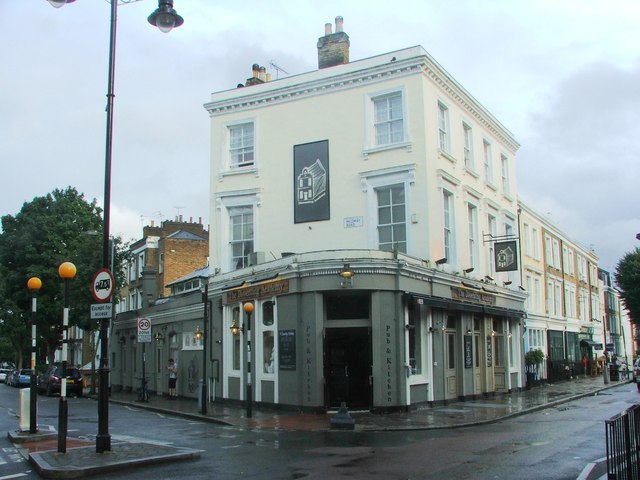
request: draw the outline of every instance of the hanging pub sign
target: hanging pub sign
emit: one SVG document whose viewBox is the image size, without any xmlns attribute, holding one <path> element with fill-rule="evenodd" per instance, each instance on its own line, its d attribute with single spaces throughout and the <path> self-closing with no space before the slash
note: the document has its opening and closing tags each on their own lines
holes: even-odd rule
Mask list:
<svg viewBox="0 0 640 480">
<path fill-rule="evenodd" d="M 517 258 L 517 244 L 516 240 L 510 240 L 508 241 L 494 242 L 495 270 L 497 272 L 516 271 L 518 269 Z"/>
<path fill-rule="evenodd" d="M 328 140 L 294 146 L 294 222 L 298 223 L 328 220 L 330 216 L 329 173 Z"/>
</svg>

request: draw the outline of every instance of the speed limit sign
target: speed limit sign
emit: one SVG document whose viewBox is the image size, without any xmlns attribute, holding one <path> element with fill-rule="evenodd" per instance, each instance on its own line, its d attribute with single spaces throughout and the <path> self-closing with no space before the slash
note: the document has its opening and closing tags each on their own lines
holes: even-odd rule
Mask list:
<svg viewBox="0 0 640 480">
<path fill-rule="evenodd" d="M 138 333 L 138 342 L 143 343 L 151 343 L 151 320 L 145 317 L 143 317 L 138 319 L 137 323 Z"/>
</svg>

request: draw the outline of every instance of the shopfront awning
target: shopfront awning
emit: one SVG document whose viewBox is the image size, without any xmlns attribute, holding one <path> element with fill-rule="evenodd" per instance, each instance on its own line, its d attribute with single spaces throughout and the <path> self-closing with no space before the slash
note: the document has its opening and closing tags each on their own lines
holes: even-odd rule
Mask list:
<svg viewBox="0 0 640 480">
<path fill-rule="evenodd" d="M 603 348 L 603 344 L 598 342 L 596 342 L 590 339 L 582 339 L 580 342 L 581 345 L 587 346 L 597 350 L 602 350 Z"/>
</svg>

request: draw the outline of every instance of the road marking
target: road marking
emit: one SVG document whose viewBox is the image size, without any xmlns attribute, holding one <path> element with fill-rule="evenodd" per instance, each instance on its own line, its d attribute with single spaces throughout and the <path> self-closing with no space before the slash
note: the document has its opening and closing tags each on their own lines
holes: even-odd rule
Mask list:
<svg viewBox="0 0 640 480">
<path fill-rule="evenodd" d="M 27 476 L 27 474 L 21 473 L 17 474 L 14 474 L 0 477 L 0 480 L 6 480 L 23 477 Z"/>
</svg>

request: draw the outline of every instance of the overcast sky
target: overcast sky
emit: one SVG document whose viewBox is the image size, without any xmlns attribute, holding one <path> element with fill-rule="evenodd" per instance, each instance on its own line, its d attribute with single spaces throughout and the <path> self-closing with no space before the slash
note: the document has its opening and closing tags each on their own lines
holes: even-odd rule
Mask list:
<svg viewBox="0 0 640 480">
<path fill-rule="evenodd" d="M 142 225 L 174 218 L 178 214 L 208 223 L 209 117 L 203 107 L 212 92 L 233 88 L 251 75 L 251 64 L 264 65 L 274 78 L 286 75 L 269 66 L 273 62 L 291 75 L 317 69 L 317 40 L 337 15 L 344 16 L 344 29 L 351 41 L 350 58 L 355 60 L 421 44 L 444 68 L 513 133 L 521 145 L 517 156 L 518 194 L 529 206 L 552 219 L 570 238 L 596 250 L 602 268 L 613 270 L 621 256 L 640 244 L 634 237 L 640 230 L 640 120 L 640 2 L 636 0 L 397 0 L 393 2 L 374 0 L 246 0 L 239 2 L 216 0 L 174 0 L 174 8 L 185 18 L 184 26 L 164 35 L 145 21 L 158 4 L 153 0 L 119 6 L 112 181 L 112 232 L 140 239 Z M 0 0 L 0 215 L 17 214 L 24 202 L 69 185 L 103 203 L 106 102 L 110 6 L 104 0 L 80 0 L 57 10 L 44 0 Z"/>
</svg>

